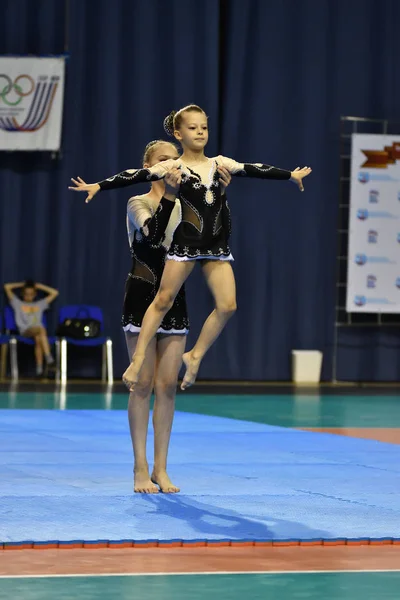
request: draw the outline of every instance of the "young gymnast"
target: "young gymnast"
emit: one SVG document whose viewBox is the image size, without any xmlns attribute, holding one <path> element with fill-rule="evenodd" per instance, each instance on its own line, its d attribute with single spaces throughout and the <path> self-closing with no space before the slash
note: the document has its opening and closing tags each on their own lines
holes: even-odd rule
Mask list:
<svg viewBox="0 0 400 600">
<path fill-rule="evenodd" d="M 176 493 L 180 491 L 171 481 L 167 472 L 167 458 L 174 413 L 176 388 L 189 326 L 184 287 L 181 287 L 171 308 L 163 319 L 155 337 L 151 341 L 147 349 L 145 359 L 137 385 L 129 397 L 128 414 L 134 457 L 134 491 L 141 493 Z M 125 334 L 129 357 L 134 354 L 144 314 L 156 295 L 161 279 L 167 253 L 172 241 L 173 234 L 181 219 L 181 204 L 171 190 L 171 185 L 179 185 L 181 173 L 177 168 L 167 172 L 164 180 L 154 181 L 147 193 L 129 199 L 127 207 L 127 230 L 132 259 L 132 266 L 126 281 L 123 308 L 122 324 Z M 173 143 L 155 139 L 146 146 L 143 159 L 143 168 L 149 168 L 160 162 L 179 159 L 177 147 Z M 154 466 L 150 476 L 146 452 L 151 392 L 155 396 L 153 414 L 154 442 Z M 220 168 L 220 183 L 225 187 L 230 183 L 230 173 Z"/>
<path fill-rule="evenodd" d="M 197 260 L 203 261 L 203 271 L 208 286 L 214 298 L 215 308 L 205 322 L 198 339 L 191 351 L 183 355 L 186 371 L 181 388 L 185 389 L 194 383 L 202 359 L 209 348 L 218 337 L 236 309 L 236 297 L 235 280 L 230 263 L 233 259 L 228 245 L 227 212 L 224 208 L 218 174 L 218 167 L 225 167 L 232 175 L 249 177 L 292 181 L 303 191 L 303 179 L 311 173 L 309 166 L 290 171 L 263 164 L 241 163 L 223 156 L 209 158 L 205 156 L 204 149 L 208 140 L 208 120 L 204 111 L 196 105 L 189 105 L 169 115 L 164 122 L 165 130 L 182 144 L 183 153 L 179 159 L 165 161 L 146 169 L 127 170 L 96 184 L 85 184 L 80 180 L 73 180 L 72 190 L 87 192 L 86 202 L 90 201 L 98 191 L 128 186 L 137 183 L 162 179 L 170 169 L 180 168 L 182 181 L 173 190 L 181 201 L 182 211 L 182 221 L 175 231 L 158 292 L 145 314 L 132 362 L 124 374 L 124 382 L 131 391 L 135 388 L 144 362 L 146 350 L 164 317 L 171 308 L 180 289 L 192 271 Z"/>
</svg>

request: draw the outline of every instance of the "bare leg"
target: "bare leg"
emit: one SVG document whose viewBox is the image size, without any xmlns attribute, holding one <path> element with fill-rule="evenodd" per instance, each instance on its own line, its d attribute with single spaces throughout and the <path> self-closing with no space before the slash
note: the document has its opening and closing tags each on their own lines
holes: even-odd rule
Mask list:
<svg viewBox="0 0 400 600">
<path fill-rule="evenodd" d="M 40 328 L 40 342 L 42 346 L 45 358 L 46 358 L 46 363 L 50 365 L 54 363 L 54 360 L 51 354 L 50 346 L 49 345 L 47 333 L 46 329 L 42 326 Z"/>
<path fill-rule="evenodd" d="M 151 478 L 153 482 L 158 484 L 163 493 L 176 493 L 180 491 L 171 481 L 167 473 L 167 457 L 175 406 L 175 399 L 178 376 L 186 343 L 186 335 L 166 335 L 157 341 L 157 363 L 155 383 L 155 401 L 153 413 L 154 439 L 154 466 Z"/>
<path fill-rule="evenodd" d="M 36 335 L 34 338 L 35 344 L 34 349 L 35 355 L 36 369 L 37 375 L 41 375 L 43 372 L 43 352 L 40 335 Z"/>
<path fill-rule="evenodd" d="M 153 382 L 156 357 L 156 339 L 154 338 L 148 347 L 140 378 L 134 392 L 130 392 L 128 407 L 128 416 L 134 456 L 134 491 L 142 493 L 158 493 L 158 487 L 151 482 L 146 454 L 146 448 L 150 406 L 150 399 L 153 386 Z M 126 332 L 126 339 L 129 356 L 134 353 L 137 342 L 138 334 Z"/>
<path fill-rule="evenodd" d="M 143 320 L 140 334 L 137 343 L 136 349 L 130 365 L 123 375 L 123 381 L 131 392 L 137 383 L 144 359 L 146 350 L 151 340 L 155 335 L 164 317 L 172 306 L 176 296 L 185 281 L 195 266 L 195 261 L 181 261 L 167 260 L 162 277 L 159 290 L 154 300 L 147 310 Z"/>
<path fill-rule="evenodd" d="M 47 362 L 51 363 L 53 361 L 49 344 L 48 339 L 47 333 L 45 330 L 42 332 L 41 339 L 43 349 Z"/>
<path fill-rule="evenodd" d="M 183 355 L 183 361 L 186 367 L 186 372 L 180 388 L 184 390 L 191 386 L 195 381 L 202 359 L 210 347 L 220 335 L 228 320 L 232 317 L 236 310 L 236 289 L 233 271 L 230 263 L 221 261 L 206 261 L 203 266 L 203 270 L 207 284 L 214 298 L 215 304 L 215 308 L 205 322 L 193 349 Z"/>
<path fill-rule="evenodd" d="M 35 355 L 36 371 L 37 375 L 41 375 L 43 372 L 43 356 L 42 333 L 42 326 L 34 326 L 22 332 L 24 337 L 33 338 L 35 343 L 34 349 Z"/>
</svg>

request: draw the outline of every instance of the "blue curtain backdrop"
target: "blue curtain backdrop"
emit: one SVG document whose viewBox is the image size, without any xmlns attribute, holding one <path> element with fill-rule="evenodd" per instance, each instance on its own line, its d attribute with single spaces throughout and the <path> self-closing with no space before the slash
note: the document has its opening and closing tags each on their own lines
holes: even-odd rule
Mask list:
<svg viewBox="0 0 400 600">
<path fill-rule="evenodd" d="M 352 115 L 400 120 L 399 44 L 400 4 L 397 0 L 302 0 L 201 0 L 70 0 L 65 4 L 59 0 L 3 0 L 0 23 L 0 54 L 61 54 L 68 39 L 68 58 L 62 153 L 57 159 L 41 153 L 0 153 L 0 282 L 32 277 L 60 288 L 59 304 L 84 302 L 102 305 L 115 346 L 115 375 L 121 375 L 128 360 L 119 323 L 125 277 L 131 263 L 125 229 L 125 203 L 139 188 L 100 195 L 89 205 L 67 190 L 70 176 L 79 175 L 92 182 L 125 168 L 139 166 L 143 149 L 148 140 L 163 136 L 162 120 L 170 110 L 194 101 L 204 107 L 210 118 L 209 154 L 221 153 L 242 161 L 265 162 L 288 168 L 308 164 L 314 168 L 303 195 L 288 183 L 236 179 L 228 190 L 234 223 L 232 244 L 238 288 L 238 312 L 203 363 L 202 379 L 290 380 L 290 352 L 292 348 L 319 349 L 324 352 L 323 378 L 330 379 L 334 323 L 339 157 L 339 115 Z M 340 379 L 393 380 L 400 378 L 399 335 L 378 330 L 366 332 L 355 329 L 341 332 L 337 374 Z M 199 270 L 188 282 L 188 300 L 192 324 L 191 345 L 212 305 Z"/>
</svg>

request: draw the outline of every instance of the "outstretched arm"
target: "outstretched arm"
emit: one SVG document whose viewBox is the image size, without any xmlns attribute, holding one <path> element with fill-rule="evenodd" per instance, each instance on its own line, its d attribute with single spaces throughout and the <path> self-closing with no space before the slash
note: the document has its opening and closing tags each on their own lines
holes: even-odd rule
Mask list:
<svg viewBox="0 0 400 600">
<path fill-rule="evenodd" d="M 143 169 L 130 170 L 126 170 L 119 173 L 98 183 L 100 190 L 104 190 L 115 189 L 129 186 L 138 183 L 143 183 L 158 180 L 163 178 L 166 172 L 159 169 L 153 172 L 151 168 L 141 168 Z"/>
<path fill-rule="evenodd" d="M 35 288 L 46 293 L 47 295 L 46 299 L 48 304 L 52 303 L 58 296 L 59 295 L 59 291 L 54 288 L 45 285 L 37 282 Z"/>
<path fill-rule="evenodd" d="M 311 168 L 305 167 L 301 169 L 298 167 L 293 171 L 285 170 L 269 165 L 258 163 L 241 163 L 225 157 L 218 157 L 220 164 L 228 169 L 232 175 L 239 176 L 245 176 L 254 178 L 283 180 L 289 180 L 297 184 L 300 190 L 304 190 L 302 179 L 311 173 Z"/>
<path fill-rule="evenodd" d="M 111 177 L 94 184 L 88 184 L 81 178 L 71 179 L 74 185 L 67 188 L 73 191 L 83 192 L 87 192 L 86 203 L 90 202 L 99 191 L 115 189 L 129 186 L 138 183 L 143 183 L 162 179 L 169 170 L 177 165 L 177 161 L 173 160 L 168 160 L 157 164 L 147 169 L 132 169 L 123 171 Z"/>
<path fill-rule="evenodd" d="M 15 283 L 11 283 L 5 284 L 4 285 L 5 292 L 9 301 L 11 302 L 14 296 L 14 292 L 13 294 L 14 289 L 22 288 L 25 284 L 24 282 L 19 282 Z"/>
</svg>

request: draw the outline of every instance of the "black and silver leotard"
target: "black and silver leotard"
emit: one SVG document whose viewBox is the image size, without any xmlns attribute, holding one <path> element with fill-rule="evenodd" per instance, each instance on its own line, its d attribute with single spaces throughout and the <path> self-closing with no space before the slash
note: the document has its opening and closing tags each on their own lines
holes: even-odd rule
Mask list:
<svg viewBox="0 0 400 600">
<path fill-rule="evenodd" d="M 194 169 L 187 166 L 181 159 L 164 161 L 148 169 L 128 170 L 120 173 L 99 183 L 101 190 L 112 189 L 160 179 L 172 168 L 179 167 L 182 172 L 182 179 L 178 195 L 182 209 L 182 219 L 174 234 L 171 246 L 168 253 L 168 258 L 178 260 L 214 259 L 231 260 L 232 258 L 229 246 L 229 209 L 223 198 L 217 169 L 219 165 L 225 167 L 233 176 L 244 176 L 264 179 L 289 180 L 292 172 L 267 165 L 239 163 L 231 159 L 221 156 L 210 159 L 205 159 Z"/>
<path fill-rule="evenodd" d="M 127 212 L 127 227 L 132 259 L 132 266 L 126 281 L 122 320 L 123 330 L 139 334 L 143 318 L 149 306 L 154 299 L 159 287 L 165 263 L 166 255 L 172 240 L 173 234 L 181 219 L 181 209 L 179 200 L 173 201 L 163 198 L 159 201 L 147 195 L 133 197 L 128 201 Z M 176 297 L 172 307 L 165 316 L 157 332 L 163 334 L 187 334 L 189 327 L 189 322 L 186 303 L 184 286 L 183 285 Z"/>
</svg>

